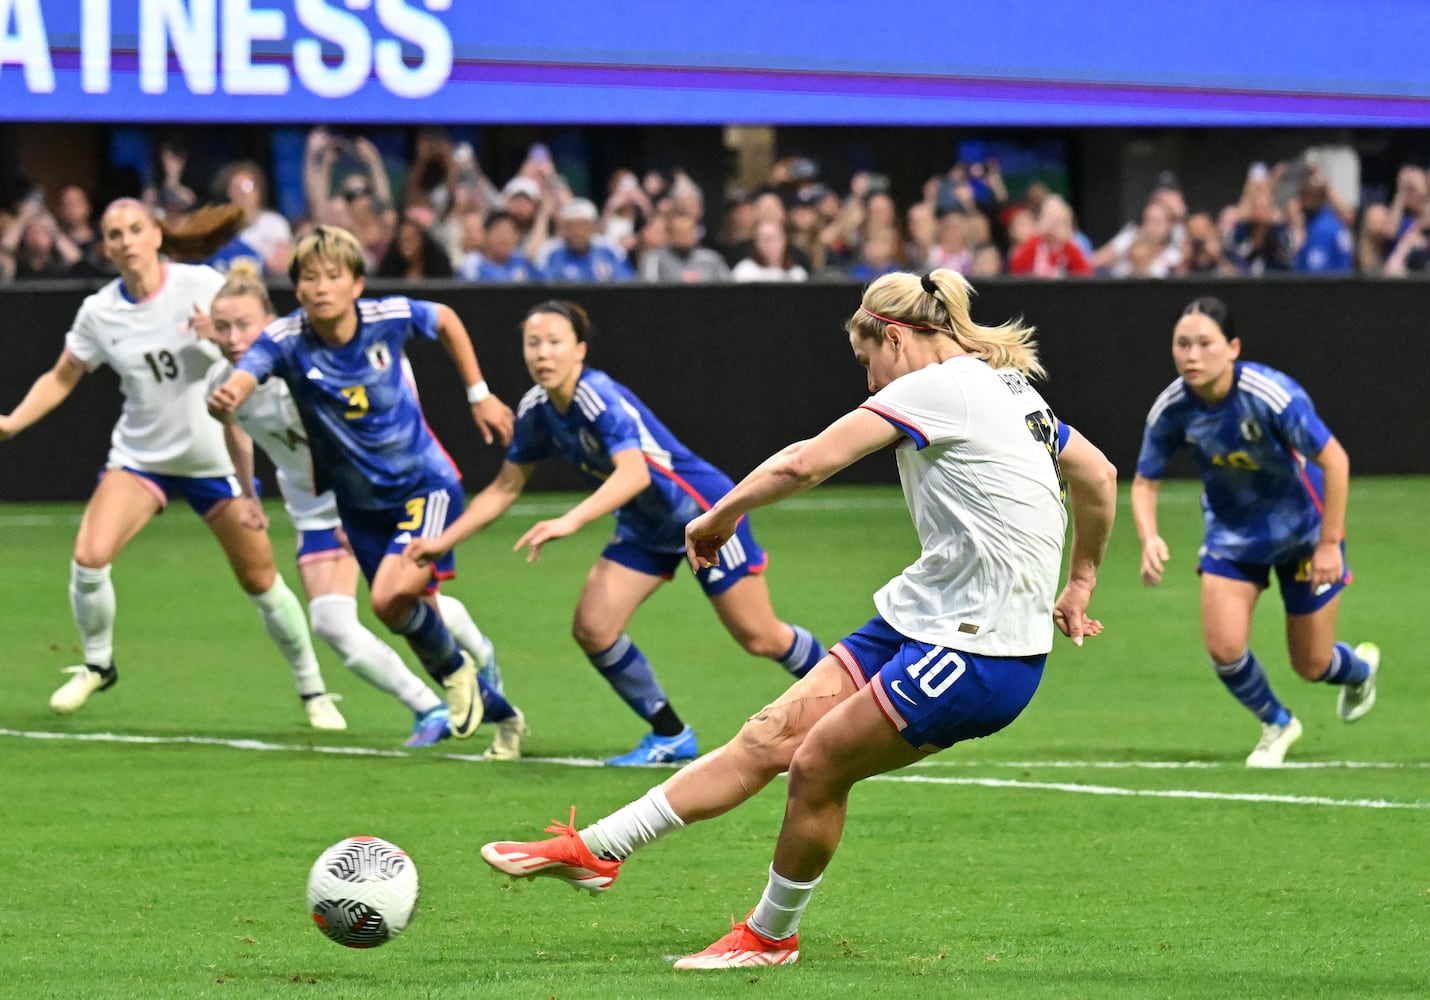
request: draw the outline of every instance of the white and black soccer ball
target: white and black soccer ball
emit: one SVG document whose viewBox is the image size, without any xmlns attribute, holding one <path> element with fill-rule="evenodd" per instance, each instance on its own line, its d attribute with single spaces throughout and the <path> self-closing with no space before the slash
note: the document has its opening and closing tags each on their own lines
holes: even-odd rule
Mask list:
<svg viewBox="0 0 1430 1000">
<path fill-rule="evenodd" d="M 328 938 L 347 947 L 369 949 L 379 946 L 398 936 L 411 922 L 419 897 L 419 882 L 415 865 L 405 852 L 390 842 L 372 836 L 356 836 L 340 841 L 323 852 L 311 869 L 307 889 L 307 899 L 313 921 Z"/>
</svg>

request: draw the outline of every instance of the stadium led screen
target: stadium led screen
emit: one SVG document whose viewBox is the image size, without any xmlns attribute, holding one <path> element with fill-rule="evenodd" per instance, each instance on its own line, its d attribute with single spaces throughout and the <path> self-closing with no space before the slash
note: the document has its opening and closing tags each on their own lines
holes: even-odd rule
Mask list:
<svg viewBox="0 0 1430 1000">
<path fill-rule="evenodd" d="M 1013 0 L 988 5 L 919 0 L 883 7 L 862 0 L 581 3 L 468 0 L 0 0 L 0 121 L 713 123 L 990 125 L 1423 125 L 1430 121 L 1430 65 L 1420 48 L 1430 35 L 1430 4 L 1375 0 L 1209 0 L 1173 5 L 1131 0 L 1084 3 Z"/>
</svg>

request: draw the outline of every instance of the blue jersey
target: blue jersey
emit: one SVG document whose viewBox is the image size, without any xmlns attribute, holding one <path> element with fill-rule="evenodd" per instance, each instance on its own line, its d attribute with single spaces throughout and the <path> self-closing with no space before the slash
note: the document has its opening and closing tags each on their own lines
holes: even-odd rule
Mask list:
<svg viewBox="0 0 1430 1000">
<path fill-rule="evenodd" d="M 282 378 L 289 388 L 309 437 L 317 491 L 332 489 L 341 507 L 362 510 L 390 509 L 435 489 L 447 489 L 461 481 L 455 466 L 426 425 L 413 385 L 406 378 L 402 361 L 405 342 L 416 334 L 436 339 L 437 317 L 436 304 L 399 297 L 357 301 L 358 328 L 353 339 L 341 347 L 326 346 L 311 328 L 302 309 L 272 323 L 236 367 L 263 381 L 271 375 Z"/>
<path fill-rule="evenodd" d="M 524 466 L 556 453 L 576 467 L 593 487 L 598 487 L 615 471 L 614 455 L 634 448 L 642 453 L 652 481 L 648 487 L 616 511 L 617 537 L 651 548 L 673 552 L 684 552 L 684 526 L 732 488 L 732 480 L 684 446 L 630 390 L 599 370 L 583 368 L 573 402 L 565 413 L 559 411 L 541 386 L 531 388 L 520 401 L 513 438 L 506 459 Z"/>
<path fill-rule="evenodd" d="M 1204 486 L 1203 503 L 1207 551 L 1222 558 L 1274 566 L 1313 550 L 1319 536 L 1323 490 L 1323 472 L 1308 458 L 1319 453 L 1332 436 L 1304 390 L 1287 375 L 1261 364 L 1237 361 L 1231 393 L 1215 406 L 1206 405 L 1178 378 L 1162 392 L 1149 412 L 1136 472 L 1147 479 L 1162 479 L 1170 456 L 1185 444 L 1197 465 Z"/>
</svg>

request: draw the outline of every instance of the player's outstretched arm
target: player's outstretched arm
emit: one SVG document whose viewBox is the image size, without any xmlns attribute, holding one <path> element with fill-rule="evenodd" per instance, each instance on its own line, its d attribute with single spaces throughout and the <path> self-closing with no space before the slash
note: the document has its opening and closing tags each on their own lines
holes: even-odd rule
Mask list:
<svg viewBox="0 0 1430 1000">
<path fill-rule="evenodd" d="M 53 368 L 36 379 L 22 400 L 11 413 L 0 415 L 0 441 L 8 440 L 36 423 L 66 400 L 86 372 L 86 368 L 66 350 L 61 355 Z"/>
<path fill-rule="evenodd" d="M 487 389 L 469 334 L 460 318 L 450 307 L 437 303 L 437 336 L 454 363 L 467 389 L 474 419 L 486 443 L 491 444 L 495 439 L 504 446 L 510 442 L 514 427 L 515 416 L 510 408 Z"/>
<path fill-rule="evenodd" d="M 560 517 L 539 522 L 521 536 L 513 547 L 516 552 L 528 548 L 528 562 L 538 561 L 542 544 L 573 534 L 587 524 L 615 511 L 634 498 L 650 485 L 650 476 L 644 454 L 637 448 L 628 448 L 613 454 L 614 471 L 595 491 Z"/>
<path fill-rule="evenodd" d="M 1073 528 L 1068 580 L 1054 607 L 1054 620 L 1057 627 L 1077 645 L 1081 645 L 1084 637 L 1099 634 L 1103 626 L 1099 620 L 1088 618 L 1087 611 L 1114 523 L 1116 507 L 1116 468 L 1096 446 L 1074 429 L 1070 429 L 1070 436 L 1059 455 L 1059 464 L 1067 484 L 1071 503 Z"/>
<path fill-rule="evenodd" d="M 809 489 L 861 458 L 893 443 L 900 434 L 888 421 L 863 408 L 851 411 L 835 421 L 813 438 L 787 446 L 765 460 L 710 509 L 687 524 L 686 537 L 687 556 L 695 567 L 715 565 L 720 548 L 732 537 L 739 519 L 749 512 Z"/>
<path fill-rule="evenodd" d="M 237 370 L 226 380 L 214 389 L 207 401 L 209 413 L 217 419 L 226 424 L 232 423 L 237 410 L 249 397 L 257 386 L 257 380 L 254 375 L 247 371 Z"/>
<path fill-rule="evenodd" d="M 474 497 L 461 516 L 436 537 L 431 539 L 415 539 L 407 545 L 403 552 L 404 558 L 423 564 L 442 555 L 495 520 L 520 496 L 534 469 L 533 465 L 521 465 L 507 461 L 502 466 L 493 482 Z"/>
</svg>

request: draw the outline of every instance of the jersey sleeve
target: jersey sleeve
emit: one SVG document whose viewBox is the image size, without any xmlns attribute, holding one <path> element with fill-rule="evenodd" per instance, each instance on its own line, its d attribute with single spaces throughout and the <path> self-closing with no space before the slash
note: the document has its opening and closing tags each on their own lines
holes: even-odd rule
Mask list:
<svg viewBox="0 0 1430 1000">
<path fill-rule="evenodd" d="M 1151 413 L 1145 427 L 1136 467 L 1136 474 L 1146 479 L 1161 479 L 1165 476 L 1167 464 L 1180 445 L 1182 431 L 1171 409 L 1166 407 L 1157 412 L 1154 407 L 1155 418 Z"/>
<path fill-rule="evenodd" d="M 1057 425 L 1057 440 L 1056 447 L 1059 454 L 1065 449 L 1070 439 L 1073 429 L 1069 424 L 1055 418 Z"/>
<path fill-rule="evenodd" d="M 520 409 L 515 423 L 511 442 L 506 450 L 506 460 L 516 465 L 530 465 L 548 456 L 551 450 L 551 438 L 537 406 L 528 406 Z"/>
<path fill-rule="evenodd" d="M 412 326 L 415 331 L 430 339 L 437 340 L 438 316 L 438 309 L 436 303 L 424 300 L 410 300 Z"/>
<path fill-rule="evenodd" d="M 65 350 L 91 372 L 104 361 L 96 323 L 87 301 L 77 312 L 74 323 L 65 336 Z"/>
<path fill-rule="evenodd" d="M 626 407 L 619 390 L 608 382 L 598 382 L 590 378 L 582 383 L 581 390 L 592 389 L 601 399 L 605 407 L 590 421 L 609 455 L 613 456 L 620 452 L 633 449 L 641 450 L 642 446 L 640 424 Z"/>
<path fill-rule="evenodd" d="M 1290 402 L 1273 417 L 1275 427 L 1282 438 L 1305 456 L 1309 458 L 1319 453 L 1333 435 L 1316 411 L 1308 393 L 1292 379 L 1283 377 L 1282 384 L 1290 393 Z"/>
<path fill-rule="evenodd" d="M 281 355 L 279 346 L 265 331 L 251 346 L 236 366 L 237 370 L 251 373 L 259 383 L 266 381 L 277 370 Z"/>
<path fill-rule="evenodd" d="M 195 301 L 205 312 L 210 311 L 212 301 L 226 281 L 224 274 L 209 266 L 193 266 L 193 278 Z"/>
<path fill-rule="evenodd" d="M 945 378 L 940 366 L 934 365 L 896 379 L 860 406 L 880 416 L 911 439 L 917 449 L 961 439 L 967 436 L 969 421 L 969 410 L 967 397 L 958 381 Z"/>
</svg>

